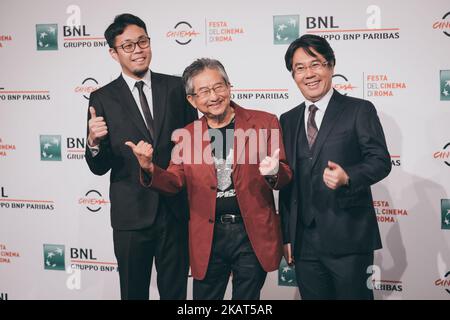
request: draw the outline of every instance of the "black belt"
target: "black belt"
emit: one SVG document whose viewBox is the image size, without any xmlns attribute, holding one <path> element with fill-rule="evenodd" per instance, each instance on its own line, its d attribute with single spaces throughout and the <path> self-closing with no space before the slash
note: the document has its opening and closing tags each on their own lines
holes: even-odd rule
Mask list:
<svg viewBox="0 0 450 320">
<path fill-rule="evenodd" d="M 223 224 L 230 224 L 239 223 L 243 221 L 242 217 L 241 215 L 227 214 L 223 214 L 216 217 L 216 222 Z"/>
</svg>

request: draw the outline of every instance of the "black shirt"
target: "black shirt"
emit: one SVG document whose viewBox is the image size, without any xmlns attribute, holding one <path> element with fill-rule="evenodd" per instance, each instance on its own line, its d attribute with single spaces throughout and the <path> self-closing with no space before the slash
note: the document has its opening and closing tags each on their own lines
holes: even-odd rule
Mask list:
<svg viewBox="0 0 450 320">
<path fill-rule="evenodd" d="M 235 123 L 234 118 L 226 127 L 216 129 L 209 127 L 208 132 L 211 139 L 212 154 L 216 170 L 217 180 L 217 184 L 216 217 L 225 214 L 231 214 L 240 215 L 240 211 L 236 196 L 236 192 L 232 178 L 233 163 L 234 155 L 233 147 L 234 143 L 234 135 Z"/>
</svg>

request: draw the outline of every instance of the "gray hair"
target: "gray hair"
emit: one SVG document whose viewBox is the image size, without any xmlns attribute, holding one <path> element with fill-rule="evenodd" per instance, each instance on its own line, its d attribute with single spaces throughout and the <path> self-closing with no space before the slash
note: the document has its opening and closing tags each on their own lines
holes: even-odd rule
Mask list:
<svg viewBox="0 0 450 320">
<path fill-rule="evenodd" d="M 182 77 L 183 82 L 185 89 L 186 94 L 190 94 L 194 93 L 193 82 L 193 78 L 201 72 L 206 69 L 213 69 L 219 71 L 223 79 L 227 85 L 231 83 L 230 82 L 228 76 L 222 63 L 217 60 L 209 58 L 199 58 L 189 65 L 184 71 Z"/>
</svg>

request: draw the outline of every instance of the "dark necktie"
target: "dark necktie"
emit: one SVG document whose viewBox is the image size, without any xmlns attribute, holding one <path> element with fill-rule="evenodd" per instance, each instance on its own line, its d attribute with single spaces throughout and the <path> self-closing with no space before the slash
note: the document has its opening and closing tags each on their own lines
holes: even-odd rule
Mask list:
<svg viewBox="0 0 450 320">
<path fill-rule="evenodd" d="M 143 113 L 144 113 L 145 121 L 147 123 L 147 127 L 151 137 L 151 139 L 154 139 L 154 123 L 152 115 L 145 95 L 143 89 L 144 83 L 143 81 L 139 81 L 134 85 L 138 88 L 140 102 Z"/>
<path fill-rule="evenodd" d="M 309 106 L 309 114 L 307 122 L 307 138 L 310 150 L 312 147 L 313 146 L 317 136 L 318 130 L 315 120 L 315 114 L 318 109 L 314 104 L 313 104 Z"/>
</svg>

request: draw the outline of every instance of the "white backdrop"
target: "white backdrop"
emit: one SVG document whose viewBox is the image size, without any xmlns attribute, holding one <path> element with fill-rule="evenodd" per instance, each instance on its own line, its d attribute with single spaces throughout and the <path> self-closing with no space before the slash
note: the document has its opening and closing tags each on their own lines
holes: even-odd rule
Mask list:
<svg viewBox="0 0 450 320">
<path fill-rule="evenodd" d="M 334 84 L 340 92 L 370 100 L 376 105 L 385 132 L 394 167 L 390 176 L 372 188 L 384 247 L 376 253 L 373 281 L 376 299 L 450 299 L 450 179 L 450 132 L 448 124 L 450 117 L 450 6 L 446 0 L 416 1 L 319 1 L 287 0 L 267 2 L 230 0 L 226 2 L 173 0 L 167 1 L 42 1 L 1 0 L 0 8 L 0 299 L 119 299 L 119 284 L 112 244 L 112 232 L 109 219 L 108 176 L 98 177 L 91 174 L 83 158 L 89 92 L 117 77 L 120 72 L 119 66 L 109 55 L 103 32 L 117 14 L 128 12 L 140 16 L 147 24 L 153 48 L 152 70 L 179 75 L 196 57 L 215 57 L 223 62 L 232 81 L 234 100 L 245 107 L 265 110 L 279 115 L 304 101 L 284 65 L 284 54 L 289 43 L 298 35 L 313 33 L 327 37 L 335 51 L 337 61 Z M 262 299 L 299 299 L 296 288 L 278 284 L 278 272 L 269 273 L 262 295 Z M 281 269 L 284 284 L 289 284 L 291 273 Z M 152 278 L 151 297 L 157 298 L 156 280 Z"/>
</svg>

